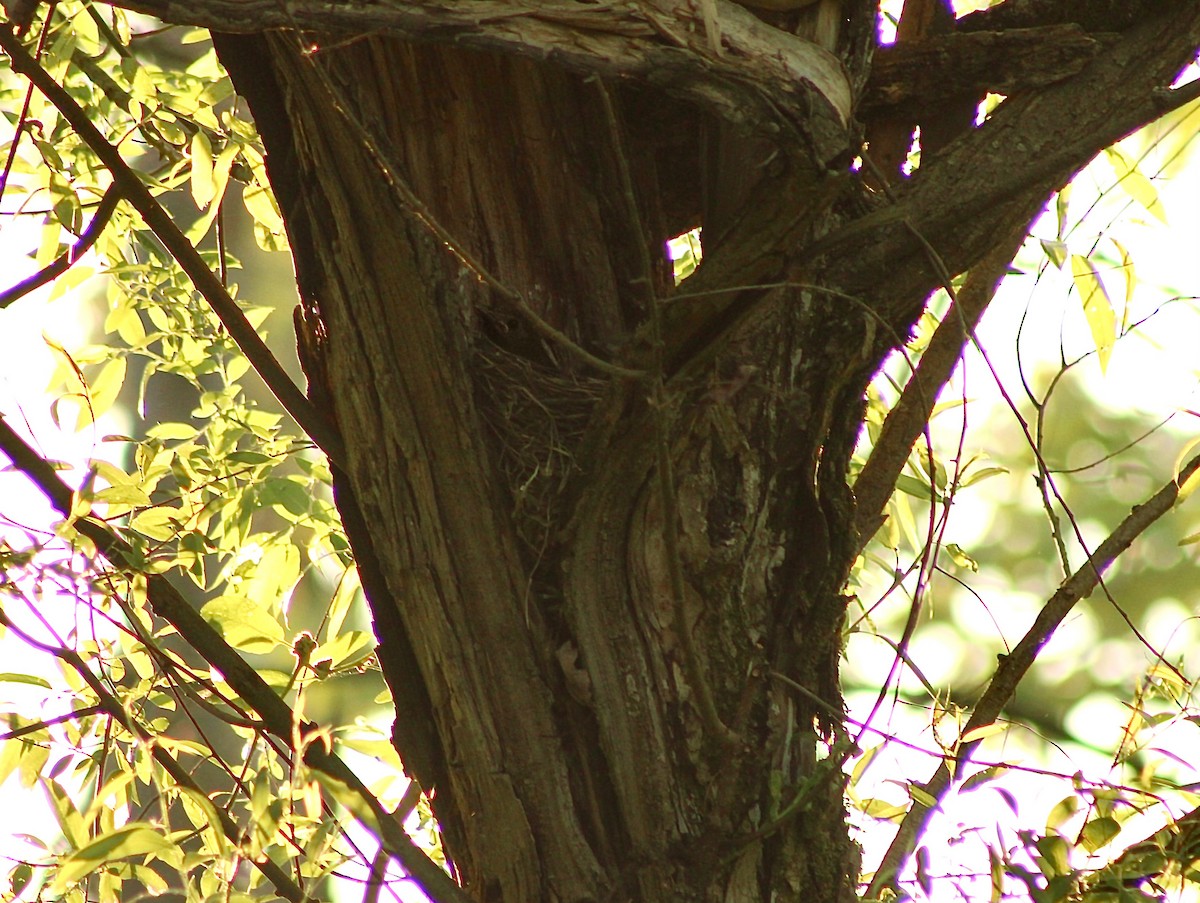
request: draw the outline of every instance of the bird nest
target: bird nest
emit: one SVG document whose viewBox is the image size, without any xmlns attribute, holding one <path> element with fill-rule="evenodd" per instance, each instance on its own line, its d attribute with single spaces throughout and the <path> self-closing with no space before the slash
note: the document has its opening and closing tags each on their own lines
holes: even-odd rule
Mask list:
<svg viewBox="0 0 1200 903">
<path fill-rule="evenodd" d="M 569 367 L 538 363 L 488 342 L 476 356 L 475 367 L 478 407 L 493 437 L 493 459 L 511 499 L 514 524 L 534 563 L 542 558 L 561 524 L 560 503 L 573 477 L 580 473 L 574 454 L 588 427 L 598 401 L 602 398 L 609 381 L 571 372 Z"/>
</svg>

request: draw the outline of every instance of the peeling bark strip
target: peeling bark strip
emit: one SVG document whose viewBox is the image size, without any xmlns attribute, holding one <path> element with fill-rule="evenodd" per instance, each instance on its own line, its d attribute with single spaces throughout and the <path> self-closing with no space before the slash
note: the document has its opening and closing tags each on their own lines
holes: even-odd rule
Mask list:
<svg viewBox="0 0 1200 903">
<path fill-rule="evenodd" d="M 670 5 L 298 4 L 197 2 L 182 10 L 147 2 L 136 8 L 243 31 L 273 27 L 285 32 L 215 42 L 260 124 L 314 335 L 310 374 L 348 448 L 338 494 L 363 566 L 386 674 L 398 701 L 397 748 L 427 785 L 466 890 L 478 901 L 841 901 L 853 898 L 858 864 L 841 808 L 838 672 L 846 576 L 859 546 L 846 467 L 861 424 L 863 390 L 881 360 L 906 334 L 943 267 L 963 271 L 1035 215 L 1047 196 L 1103 146 L 1157 115 L 1163 90 L 1200 42 L 1200 6 L 1165 1 L 1072 76 L 1004 104 L 984 127 L 961 136 L 886 205 L 830 163 L 857 150 L 836 91 L 811 71 L 798 82 L 783 58 L 753 73 L 744 35 L 763 33 L 767 48 L 796 41 L 718 2 L 724 52 L 711 48 L 694 9 Z M 707 235 L 705 264 L 675 292 L 661 245 L 682 223 L 719 210 L 720 236 Z M 866 82 L 874 4 L 845 2 L 834 58 L 854 92 Z M 509 287 L 547 324 L 592 354 L 646 375 L 642 380 L 596 372 L 517 315 L 494 288 Z M 718 128 L 721 155 L 699 146 L 714 116 L 754 125 L 754 134 Z M 713 170 L 711 160 L 742 160 L 750 176 Z M 567 70 L 623 79 L 606 89 Z M 432 720 L 435 739 L 405 719 Z M 713 728 L 715 720 L 738 739 L 731 747 Z"/>
<path fill-rule="evenodd" d="M 675 94 L 733 123 L 772 134 L 783 152 L 803 157 L 811 167 L 823 168 L 845 151 L 845 130 L 852 117 L 853 87 L 840 60 L 814 43 L 769 25 L 731 0 L 712 0 L 722 46 L 710 42 L 701 5 L 684 0 L 646 0 L 597 3 L 490 0 L 374 3 L 278 2 L 271 0 L 202 0 L 180 3 L 169 0 L 132 0 L 113 4 L 173 22 L 196 25 L 230 33 L 255 33 L 278 28 L 324 34 L 333 42 L 342 36 L 386 35 L 501 52 L 555 64 L 583 75 L 635 80 Z"/>
</svg>

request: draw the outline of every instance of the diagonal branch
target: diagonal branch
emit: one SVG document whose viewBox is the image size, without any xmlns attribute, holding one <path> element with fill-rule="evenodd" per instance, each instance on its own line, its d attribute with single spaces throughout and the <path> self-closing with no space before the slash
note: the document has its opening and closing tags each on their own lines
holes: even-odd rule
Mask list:
<svg viewBox="0 0 1200 903">
<path fill-rule="evenodd" d="M 858 219 L 809 249 L 810 254 L 825 254 L 835 286 L 851 294 L 879 298 L 880 312 L 889 318 L 913 316 L 930 290 L 940 284 L 940 277 L 928 268 L 920 235 L 938 251 L 952 275 L 965 271 L 994 245 L 996 236 L 1034 218 L 1052 192 L 1066 183 L 1100 151 L 1172 109 L 1176 91 L 1168 88 L 1200 48 L 1200 5 L 1188 0 L 1162 0 L 1117 42 L 1073 77 L 1004 101 L 981 127 L 962 136 L 897 192 L 898 202 Z"/>
<path fill-rule="evenodd" d="M 51 102 L 110 171 L 117 190 L 128 200 L 188 276 L 271 391 L 304 431 L 334 460 L 344 459 L 341 438 L 288 375 L 233 299 L 196 250 L 113 145 L 109 142 L 65 89 L 56 82 L 24 48 L 10 25 L 0 25 L 0 46 L 9 56 L 13 70 L 26 76 Z"/>
<path fill-rule="evenodd" d="M 1178 498 L 1180 486 L 1200 470 L 1199 454 L 1186 463 L 1175 477 L 1146 502 L 1134 508 L 1130 514 L 1098 547 L 1088 560 L 1065 581 L 1045 604 L 1024 636 L 1009 654 L 1003 657 L 987 688 L 981 696 L 960 736 L 964 737 L 996 721 L 1015 690 L 1059 625 L 1076 604 L 1089 596 L 1108 567 L 1151 525 L 1172 508 Z M 865 898 L 876 899 L 885 888 L 894 888 L 898 876 L 933 811 L 948 792 L 956 776 L 960 774 L 979 745 L 978 741 L 960 742 L 956 757 L 944 762 L 920 789 L 933 799 L 933 805 L 924 805 L 914 799 L 876 873 Z"/>
<path fill-rule="evenodd" d="M 192 776 L 163 745 L 152 742 L 153 738 L 125 707 L 75 650 L 44 643 L 25 633 L 10 620 L 4 612 L 0 610 L 0 625 L 15 635 L 26 645 L 52 655 L 76 673 L 95 693 L 99 703 L 74 713 L 70 717 L 75 717 L 90 710 L 102 712 L 114 720 L 148 749 L 154 759 L 177 784 L 204 797 L 204 792 L 195 782 Z M 281 866 L 265 856 L 253 861 L 254 865 L 272 885 L 279 896 L 291 903 L 307 903 L 312 899 L 287 873 Z M 211 809 L 216 814 L 221 832 L 234 844 L 239 843 L 243 832 L 224 809 L 215 806 Z M 30 727 L 42 728 L 52 720 Z"/>
<path fill-rule="evenodd" d="M 856 530 L 864 547 L 883 521 L 883 512 L 913 446 L 924 430 L 942 388 L 949 379 L 961 358 L 963 348 L 992 299 L 1009 264 L 1024 239 L 1025 231 L 1023 227 L 1015 237 L 1000 243 L 972 268 L 962 289 L 958 292 L 896 403 L 888 414 L 869 457 L 854 485 L 856 501 Z"/>
<path fill-rule="evenodd" d="M 80 259 L 96 242 L 111 218 L 121 197 L 119 189 L 113 184 L 102 196 L 87 227 L 79 233 L 77 241 L 66 251 L 42 269 L 7 289 L 0 291 L 0 309 L 4 309 L 31 292 L 52 281 L 64 273 Z"/>
<path fill-rule="evenodd" d="M 302 738 L 318 728 L 311 723 L 298 722 L 293 711 L 246 661 L 210 626 L 164 575 L 146 573 L 148 599 L 155 614 L 169 622 L 212 667 L 220 671 L 227 683 L 260 717 L 266 730 L 290 743 L 294 742 L 296 725 Z M 356 815 L 374 821 L 382 842 L 433 900 L 443 903 L 472 903 L 463 890 L 411 840 L 348 766 L 320 743 L 303 744 L 304 763 L 348 788 Z M 71 516 L 73 492 L 59 477 L 53 467 L 0 418 L 0 450 L 45 496 L 62 516 Z M 105 524 L 87 517 L 73 521 L 74 529 L 91 541 L 113 566 L 128 571 L 133 557 L 130 545 Z"/>
</svg>

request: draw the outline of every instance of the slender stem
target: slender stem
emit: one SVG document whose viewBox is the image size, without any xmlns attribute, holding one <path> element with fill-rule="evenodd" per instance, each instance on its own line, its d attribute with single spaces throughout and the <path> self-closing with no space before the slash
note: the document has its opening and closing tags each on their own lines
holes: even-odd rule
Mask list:
<svg viewBox="0 0 1200 903">
<path fill-rule="evenodd" d="M 121 197 L 120 191 L 115 184 L 107 189 L 96 208 L 92 219 L 86 228 L 79 233 L 78 240 L 66 251 L 45 267 L 0 293 L 0 309 L 6 308 L 19 299 L 63 274 L 81 258 L 96 242 L 111 218 Z"/>
</svg>

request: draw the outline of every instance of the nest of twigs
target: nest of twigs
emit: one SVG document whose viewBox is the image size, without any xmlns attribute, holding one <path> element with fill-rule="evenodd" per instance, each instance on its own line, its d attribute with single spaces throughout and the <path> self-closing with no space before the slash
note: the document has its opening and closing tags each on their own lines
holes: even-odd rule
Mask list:
<svg viewBox="0 0 1200 903">
<path fill-rule="evenodd" d="M 494 460 L 511 499 L 514 524 L 534 567 L 545 555 L 561 525 L 560 503 L 572 478 L 580 472 L 574 456 L 608 381 L 571 372 L 571 368 L 539 363 L 487 341 L 476 356 L 475 369 L 479 409 L 492 434 Z"/>
</svg>

